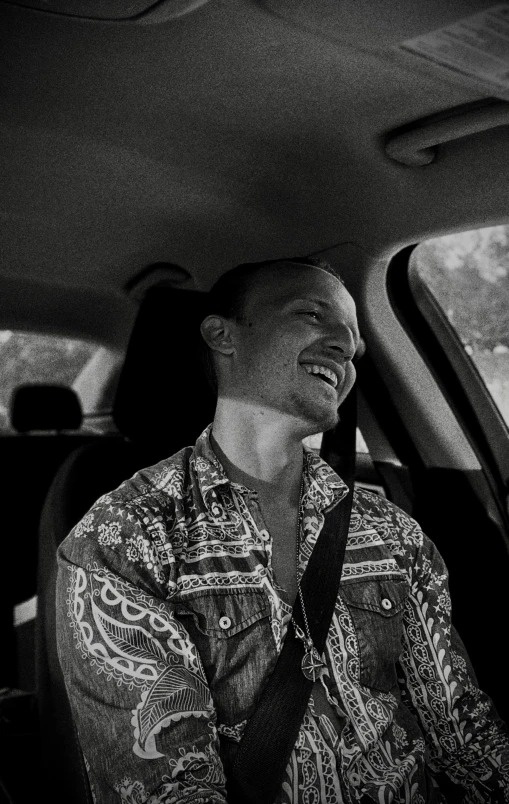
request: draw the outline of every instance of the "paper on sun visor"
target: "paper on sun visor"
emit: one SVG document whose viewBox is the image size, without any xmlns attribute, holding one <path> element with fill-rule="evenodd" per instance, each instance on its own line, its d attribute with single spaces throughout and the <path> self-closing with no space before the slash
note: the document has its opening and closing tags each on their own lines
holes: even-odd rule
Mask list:
<svg viewBox="0 0 509 804">
<path fill-rule="evenodd" d="M 505 91 L 509 90 L 509 3 L 505 2 L 491 7 L 482 12 L 465 18 L 455 23 L 401 43 L 400 47 L 431 62 L 482 82 L 493 89 L 498 88 Z"/>
</svg>

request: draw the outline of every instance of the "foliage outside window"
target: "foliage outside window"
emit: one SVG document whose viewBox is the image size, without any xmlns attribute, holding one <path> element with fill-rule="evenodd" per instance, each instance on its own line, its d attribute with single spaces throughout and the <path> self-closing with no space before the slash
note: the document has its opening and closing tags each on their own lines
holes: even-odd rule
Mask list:
<svg viewBox="0 0 509 804">
<path fill-rule="evenodd" d="M 422 243 L 412 252 L 411 269 L 416 270 L 442 308 L 479 372 L 506 422 L 509 426 L 509 225 L 500 225 L 431 239 Z"/>
</svg>

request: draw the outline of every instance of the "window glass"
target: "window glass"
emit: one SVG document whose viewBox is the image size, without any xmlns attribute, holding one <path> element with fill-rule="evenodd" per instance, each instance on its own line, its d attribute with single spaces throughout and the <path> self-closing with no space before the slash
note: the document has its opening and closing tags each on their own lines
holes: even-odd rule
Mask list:
<svg viewBox="0 0 509 804">
<path fill-rule="evenodd" d="M 74 388 L 79 397 L 84 415 L 84 430 L 94 432 L 107 432 L 112 431 L 111 410 L 116 381 L 121 358 L 115 353 L 101 346 L 80 340 L 11 330 L 0 330 L 0 432 L 12 432 L 9 415 L 12 394 L 17 386 L 28 383 L 57 384 Z"/>
<path fill-rule="evenodd" d="M 410 269 L 416 271 L 444 312 L 460 339 L 466 352 L 475 365 L 507 425 L 509 425 L 509 225 L 501 225 L 444 236 L 426 241 L 415 248 L 411 255 Z"/>
<path fill-rule="evenodd" d="M 322 432 L 303 439 L 303 443 L 308 447 L 317 451 L 320 450 L 323 434 Z M 356 452 L 361 453 L 370 454 L 361 432 L 357 427 L 356 434 Z"/>
</svg>

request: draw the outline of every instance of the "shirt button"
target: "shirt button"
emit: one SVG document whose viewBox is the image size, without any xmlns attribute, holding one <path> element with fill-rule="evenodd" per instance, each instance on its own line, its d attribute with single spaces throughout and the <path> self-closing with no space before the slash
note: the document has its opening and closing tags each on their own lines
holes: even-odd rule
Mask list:
<svg viewBox="0 0 509 804">
<path fill-rule="evenodd" d="M 393 605 L 390 599 L 386 598 L 385 598 L 381 600 L 382 607 L 386 610 L 388 610 L 392 609 Z"/>
<path fill-rule="evenodd" d="M 225 630 L 230 628 L 232 624 L 231 619 L 227 616 L 222 616 L 219 621 L 219 625 L 221 629 Z"/>
<path fill-rule="evenodd" d="M 358 773 L 352 772 L 350 775 L 350 783 L 355 787 L 359 787 L 361 783 L 361 779 Z"/>
</svg>

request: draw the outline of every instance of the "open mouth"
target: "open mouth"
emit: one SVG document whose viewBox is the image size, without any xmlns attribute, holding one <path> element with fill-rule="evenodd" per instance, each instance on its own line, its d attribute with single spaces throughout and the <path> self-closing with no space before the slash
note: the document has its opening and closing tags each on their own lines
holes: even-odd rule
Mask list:
<svg viewBox="0 0 509 804">
<path fill-rule="evenodd" d="M 319 364 L 303 364 L 304 370 L 309 374 L 315 376 L 326 383 L 331 387 L 335 389 L 338 384 L 338 378 L 335 372 L 328 368 Z"/>
</svg>

